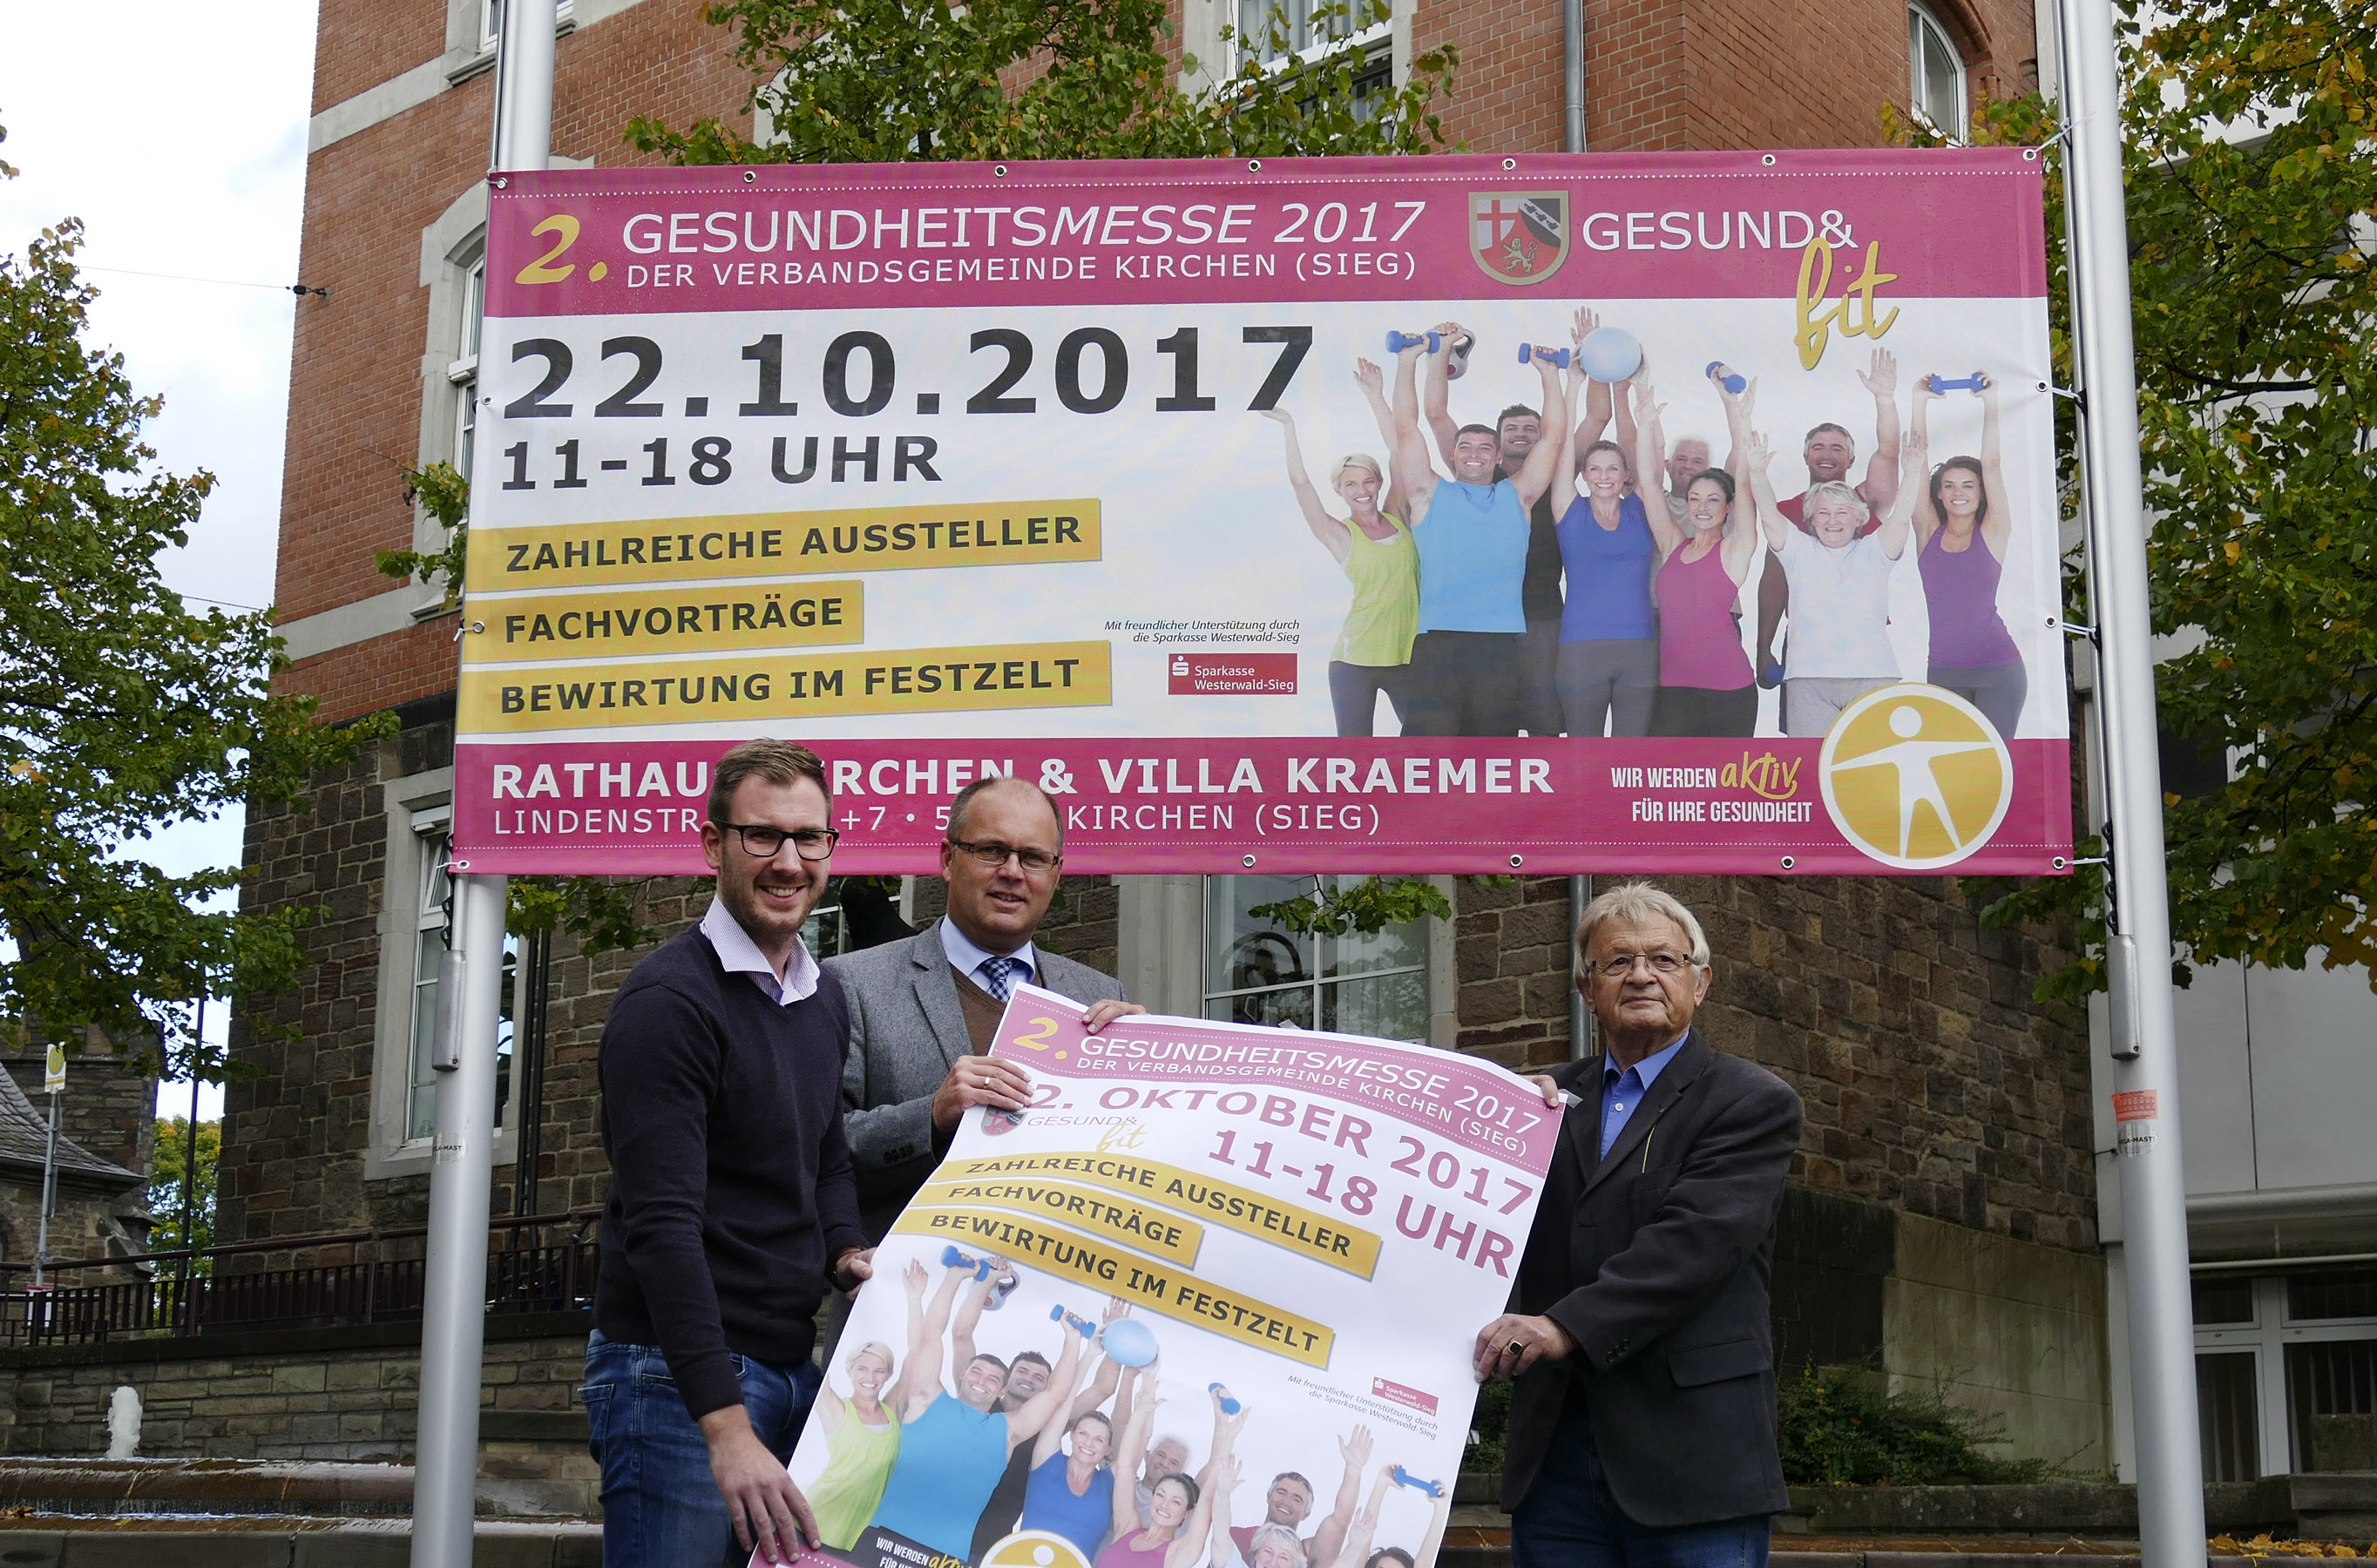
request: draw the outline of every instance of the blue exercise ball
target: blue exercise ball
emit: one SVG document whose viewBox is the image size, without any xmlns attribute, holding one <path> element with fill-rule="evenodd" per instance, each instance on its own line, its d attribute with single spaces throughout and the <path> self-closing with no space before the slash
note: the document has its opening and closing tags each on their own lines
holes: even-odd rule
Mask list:
<svg viewBox="0 0 2377 1568">
<path fill-rule="evenodd" d="M 1143 1324 L 1132 1318 L 1119 1318 L 1105 1326 L 1103 1333 L 1103 1342 L 1106 1355 L 1119 1365 L 1136 1367 L 1147 1365 L 1156 1358 L 1159 1348 L 1152 1331 Z"/>
<path fill-rule="evenodd" d="M 1620 327 L 1602 327 L 1586 336 L 1578 349 L 1579 360 L 1590 378 L 1612 384 L 1632 376 L 1643 362 L 1641 344 L 1633 334 Z"/>
</svg>

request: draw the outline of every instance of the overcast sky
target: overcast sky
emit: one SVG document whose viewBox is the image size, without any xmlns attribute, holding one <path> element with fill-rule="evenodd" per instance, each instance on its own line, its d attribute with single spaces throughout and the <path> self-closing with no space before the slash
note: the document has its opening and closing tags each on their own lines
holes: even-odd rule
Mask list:
<svg viewBox="0 0 2377 1568">
<path fill-rule="evenodd" d="M 91 339 L 123 352 L 135 388 L 166 399 L 148 435 L 162 464 L 179 473 L 205 468 L 219 481 L 187 547 L 161 563 L 167 583 L 184 593 L 245 608 L 271 602 L 291 341 L 301 219 L 316 9 L 294 0 L 119 0 L 101 9 L 0 0 L 0 122 L 9 135 L 0 155 L 21 173 L 0 184 L 0 251 L 21 255 L 28 238 L 70 216 L 86 224 L 82 261 L 102 294 L 91 313 Z M 139 851 L 173 872 L 238 861 L 241 826 L 235 818 L 157 837 Z M 187 1115 L 187 1087 L 160 1092 L 164 1106 Z M 220 1040 L 226 1010 L 211 1007 L 207 1034 Z M 210 1090 L 201 1114 L 219 1115 L 220 1094 Z"/>
</svg>

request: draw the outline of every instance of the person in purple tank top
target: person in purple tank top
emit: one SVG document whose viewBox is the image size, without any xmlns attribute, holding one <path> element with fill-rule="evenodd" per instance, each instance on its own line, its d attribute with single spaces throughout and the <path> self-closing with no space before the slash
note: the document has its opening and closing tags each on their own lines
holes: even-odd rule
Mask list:
<svg viewBox="0 0 2377 1568">
<path fill-rule="evenodd" d="M 1637 473 L 1645 475 L 1654 504 L 1647 507 L 1655 525 L 1658 513 L 1682 510 L 1671 529 L 1652 529 L 1662 555 L 1654 578 L 1658 630 L 1658 687 L 1650 731 L 1652 735 L 1749 737 L 1755 732 L 1759 695 L 1741 636 L 1738 599 L 1755 555 L 1757 524 L 1750 491 L 1725 470 L 1706 468 L 1678 483 L 1666 459 L 1660 406 L 1648 383 L 1636 384 Z M 1738 395 L 1726 389 L 1722 364 L 1712 366 L 1710 378 L 1726 409 L 1733 452 L 1763 469 L 1768 457 L 1763 440 L 1747 428 L 1756 389 L 1754 381 Z"/>
<path fill-rule="evenodd" d="M 1982 405 L 1981 456 L 1953 456 L 1930 471 L 1927 496 L 1916 508 L 1919 570 L 1930 615 L 1928 682 L 1964 697 L 1978 707 L 2003 737 L 2013 737 L 2027 696 L 2027 678 L 2021 653 L 1998 608 L 1998 591 L 2014 521 L 2001 464 L 1998 381 L 1983 373 L 1976 394 Z M 1943 395 L 1931 390 L 1933 376 L 1921 376 L 1917 380 L 1910 445 L 1929 460 L 1929 404 Z"/>
<path fill-rule="evenodd" d="M 1114 1523 L 1117 1533 L 1094 1560 L 1097 1568 L 1194 1568 L 1204 1562 L 1226 1562 L 1236 1551 L 1228 1526 L 1228 1499 L 1241 1479 L 1241 1467 L 1231 1449 L 1250 1410 L 1241 1403 L 1234 1413 L 1223 1408 L 1229 1391 L 1218 1384 L 1208 1391 L 1213 1413 L 1213 1434 L 1203 1482 L 1181 1473 L 1164 1477 L 1153 1483 L 1145 1526 L 1137 1528 L 1137 1507 L 1117 1491 Z M 1145 1452 L 1157 1408 L 1164 1401 L 1158 1396 L 1161 1359 L 1140 1373 L 1117 1467 L 1123 1476 L 1134 1474 Z"/>
</svg>

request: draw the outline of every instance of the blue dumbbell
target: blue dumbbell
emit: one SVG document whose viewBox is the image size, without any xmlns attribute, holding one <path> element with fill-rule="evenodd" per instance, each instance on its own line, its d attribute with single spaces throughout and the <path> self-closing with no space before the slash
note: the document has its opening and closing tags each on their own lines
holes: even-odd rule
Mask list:
<svg viewBox="0 0 2377 1568">
<path fill-rule="evenodd" d="M 973 1268 L 977 1280 L 986 1278 L 992 1267 L 990 1260 L 972 1257 L 952 1245 L 945 1245 L 941 1256 L 942 1266 L 952 1268 Z"/>
<path fill-rule="evenodd" d="M 1934 374 L 1927 378 L 1929 390 L 1936 395 L 1957 389 L 1970 389 L 1977 392 L 1983 388 L 1984 374 L 1977 370 L 1970 376 L 1957 379 L 1947 379 Z"/>
<path fill-rule="evenodd" d="M 1430 355 L 1440 351 L 1442 345 L 1442 335 L 1433 329 L 1418 335 L 1408 335 L 1390 328 L 1386 336 L 1386 349 L 1389 355 L 1398 355 L 1406 349 L 1424 344 Z"/>
<path fill-rule="evenodd" d="M 1568 349 L 1551 350 L 1523 343 L 1518 349 L 1518 362 L 1523 365 L 1532 360 L 1549 362 L 1563 371 L 1569 367 L 1573 352 Z"/>
<path fill-rule="evenodd" d="M 1392 1477 L 1396 1486 L 1423 1491 L 1432 1498 L 1442 1496 L 1445 1490 L 1441 1481 L 1424 1480 L 1411 1475 L 1404 1467 L 1397 1466 L 1392 1470 Z"/>
<path fill-rule="evenodd" d="M 1224 1392 L 1219 1402 L 1222 1412 L 1226 1416 L 1236 1416 L 1242 1408 L 1241 1402 Z M 1209 1392 L 1220 1393 L 1224 1388 L 1224 1384 L 1218 1382 L 1209 1384 Z"/>
<path fill-rule="evenodd" d="M 1094 1338 L 1097 1327 L 1091 1322 L 1073 1314 L 1059 1305 L 1052 1306 L 1049 1315 L 1051 1322 L 1063 1322 L 1077 1331 L 1083 1339 Z"/>
<path fill-rule="evenodd" d="M 1727 369 L 1722 361 L 1713 361 L 1707 365 L 1704 374 L 1716 377 L 1721 369 L 1726 373 L 1718 379 L 1726 391 L 1738 395 L 1746 390 L 1748 384 L 1747 378 Z"/>
</svg>

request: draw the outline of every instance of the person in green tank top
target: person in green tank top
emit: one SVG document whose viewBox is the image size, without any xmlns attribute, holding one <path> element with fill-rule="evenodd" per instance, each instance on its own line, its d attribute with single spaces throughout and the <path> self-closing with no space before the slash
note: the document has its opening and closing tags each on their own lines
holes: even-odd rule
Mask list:
<svg viewBox="0 0 2377 1568">
<path fill-rule="evenodd" d="M 899 1454 L 901 1423 L 882 1403 L 882 1393 L 891 1381 L 895 1365 L 890 1348 L 872 1340 L 854 1348 L 842 1360 L 852 1391 L 847 1399 L 839 1393 L 830 1376 L 822 1382 L 815 1406 L 815 1418 L 828 1437 L 828 1466 L 809 1493 L 824 1545 L 838 1550 L 851 1550 L 874 1514 Z"/>
<path fill-rule="evenodd" d="M 1308 474 L 1293 416 L 1283 409 L 1262 410 L 1283 427 L 1287 477 L 1307 525 L 1348 576 L 1355 592 L 1329 665 L 1330 693 L 1338 736 L 1372 736 L 1378 695 L 1383 691 L 1401 728 L 1410 654 L 1418 622 L 1418 559 L 1416 548 L 1378 458 L 1357 451 L 1340 459 L 1331 483 L 1351 517 L 1335 517 L 1323 503 Z M 1357 361 L 1354 377 L 1370 403 L 1384 440 L 1393 442 L 1393 415 L 1385 397 L 1380 368 L 1366 359 Z"/>
</svg>

